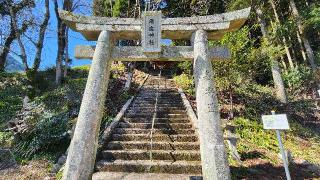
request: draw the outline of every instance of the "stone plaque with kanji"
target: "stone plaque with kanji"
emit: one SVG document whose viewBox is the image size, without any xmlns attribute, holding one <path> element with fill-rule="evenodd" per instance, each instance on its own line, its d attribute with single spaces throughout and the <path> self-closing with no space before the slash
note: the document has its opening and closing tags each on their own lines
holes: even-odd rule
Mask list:
<svg viewBox="0 0 320 180">
<path fill-rule="evenodd" d="M 152 53 L 161 52 L 161 42 L 160 44 L 161 38 L 161 18 L 162 16 L 161 11 L 148 11 L 143 14 L 142 34 L 142 43 L 143 51 L 147 53 Z"/>
</svg>

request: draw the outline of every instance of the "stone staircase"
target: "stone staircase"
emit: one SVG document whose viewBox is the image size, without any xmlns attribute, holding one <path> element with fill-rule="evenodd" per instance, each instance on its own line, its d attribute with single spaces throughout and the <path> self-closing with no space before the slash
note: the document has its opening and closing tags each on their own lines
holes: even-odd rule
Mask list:
<svg viewBox="0 0 320 180">
<path fill-rule="evenodd" d="M 135 99 L 128 109 L 124 116 L 119 122 L 112 134 L 111 140 L 102 151 L 102 156 L 95 165 L 98 172 L 93 175 L 93 179 L 102 179 L 106 178 L 111 179 L 132 179 L 136 178 L 147 179 L 178 179 L 190 179 L 189 177 L 201 175 L 201 164 L 198 138 L 186 111 L 179 93 L 175 86 L 173 81 L 165 78 L 160 79 L 156 76 L 150 76 Z M 157 92 L 159 92 L 158 96 L 157 111 L 155 118 L 152 139 L 152 150 L 151 147 L 151 137 L 152 121 L 154 114 Z M 150 154 L 152 151 L 152 160 Z"/>
</svg>

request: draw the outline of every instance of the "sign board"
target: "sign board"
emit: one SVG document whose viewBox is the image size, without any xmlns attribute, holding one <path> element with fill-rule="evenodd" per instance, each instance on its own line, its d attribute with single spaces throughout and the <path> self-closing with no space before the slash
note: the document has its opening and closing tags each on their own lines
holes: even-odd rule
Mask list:
<svg viewBox="0 0 320 180">
<path fill-rule="evenodd" d="M 290 129 L 286 114 L 280 114 L 276 115 L 263 115 L 262 117 L 263 125 L 264 129 L 270 129 L 281 130 L 285 130 Z"/>
<path fill-rule="evenodd" d="M 161 52 L 161 21 L 162 15 L 161 11 L 145 11 L 143 15 L 142 34 L 142 43 L 143 51 L 147 53 L 152 53 Z"/>
</svg>

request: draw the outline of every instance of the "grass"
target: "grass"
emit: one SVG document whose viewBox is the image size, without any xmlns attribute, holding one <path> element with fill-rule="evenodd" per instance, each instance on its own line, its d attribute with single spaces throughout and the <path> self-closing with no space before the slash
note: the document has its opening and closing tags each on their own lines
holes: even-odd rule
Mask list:
<svg viewBox="0 0 320 180">
<path fill-rule="evenodd" d="M 20 179 L 40 179 L 47 176 L 53 164 L 61 154 L 65 152 L 70 142 L 70 138 L 68 132 L 75 124 L 77 115 L 78 115 L 87 78 L 90 66 L 80 66 L 72 69 L 68 72 L 68 76 L 59 87 L 54 84 L 54 77 L 55 73 L 52 68 L 40 73 L 42 78 L 38 85 L 37 94 L 31 102 L 31 112 L 28 116 L 24 115 L 25 121 L 28 124 L 29 130 L 19 138 L 14 140 L 12 133 L 4 131 L 7 127 L 7 122 L 11 120 L 21 111 L 22 105 L 22 100 L 25 95 L 25 90 L 27 87 L 27 80 L 25 74 L 11 74 L 3 73 L 0 77 L 0 148 L 8 148 L 12 150 L 19 165 L 17 169 L 6 171 L 6 175 L 1 174 L 0 179 L 15 179 L 17 176 Z M 139 83 L 144 78 L 145 74 L 137 70 L 134 75 L 134 81 L 132 84 L 133 89 L 127 92 L 119 91 L 123 88 L 125 80 L 125 66 L 120 64 L 119 66 L 112 66 L 112 73 L 109 83 L 107 96 L 104 109 L 105 115 L 102 121 L 101 131 L 116 115 L 124 103 L 135 93 Z M 30 166 L 30 172 L 25 168 Z"/>
<path fill-rule="evenodd" d="M 282 162 L 279 156 L 279 149 L 275 131 L 271 130 L 264 130 L 261 121 L 261 115 L 266 114 L 270 114 L 270 110 L 275 110 L 279 113 L 287 113 L 291 130 L 281 132 L 283 142 L 286 149 L 290 151 L 295 160 L 304 160 L 312 164 L 320 165 L 320 156 L 317 155 L 320 150 L 320 132 L 316 125 L 310 126 L 310 123 L 319 121 L 314 110 L 316 107 L 314 101 L 306 100 L 300 100 L 292 102 L 288 105 L 281 104 L 275 97 L 272 87 L 252 83 L 250 84 L 242 84 L 233 89 L 233 100 L 235 119 L 231 120 L 232 125 L 236 126 L 236 134 L 240 137 L 237 145 L 237 149 L 242 159 L 242 163 L 236 162 L 229 154 L 229 162 L 231 166 L 232 179 L 259 179 L 263 177 L 269 179 L 277 179 L 284 176 Z M 221 109 L 221 116 L 228 119 L 230 110 L 229 101 L 229 90 L 217 87 L 219 102 Z M 182 75 L 174 77 L 175 82 L 194 100 L 194 86 L 192 86 L 192 77 L 183 73 Z M 292 168 L 294 172 L 293 176 L 298 177 L 312 178 L 316 177 L 313 172 L 309 172 L 305 167 L 295 164 Z"/>
</svg>

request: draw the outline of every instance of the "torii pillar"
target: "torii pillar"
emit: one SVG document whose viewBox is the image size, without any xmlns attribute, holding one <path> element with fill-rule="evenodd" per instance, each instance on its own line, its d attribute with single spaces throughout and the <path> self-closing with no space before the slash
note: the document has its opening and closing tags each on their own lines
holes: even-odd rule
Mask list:
<svg viewBox="0 0 320 180">
<path fill-rule="evenodd" d="M 207 32 L 203 30 L 197 30 L 193 35 L 191 41 L 194 47 L 194 74 L 196 93 L 196 98 L 200 144 L 202 167 L 202 171 L 204 179 L 214 179 L 216 180 L 231 179 L 226 155 L 219 111 L 218 102 L 214 80 L 214 75 L 211 61 L 208 55 L 208 41 Z"/>
<path fill-rule="evenodd" d="M 63 176 L 63 180 L 91 179 L 98 145 L 98 136 L 106 93 L 109 76 L 111 61 L 147 61 L 151 59 L 156 59 L 160 61 L 194 61 L 194 73 L 196 88 L 196 95 L 198 118 L 198 122 L 203 179 L 210 180 L 230 179 L 230 173 L 225 150 L 219 112 L 218 103 L 213 76 L 213 72 L 211 60 L 223 59 L 230 58 L 230 52 L 225 48 L 208 48 L 208 40 L 218 40 L 222 38 L 225 33 L 234 31 L 240 28 L 245 22 L 250 12 L 250 8 L 241 10 L 222 14 L 206 16 L 179 18 L 166 18 L 161 21 L 162 38 L 173 39 L 191 39 L 193 43 L 193 47 L 188 46 L 162 47 L 160 53 L 156 54 L 147 54 L 143 53 L 142 47 L 111 47 L 110 39 L 116 40 L 125 39 L 132 39 L 137 40 L 141 38 L 142 23 L 142 19 L 125 18 L 89 17 L 73 15 L 71 12 L 60 11 L 60 16 L 67 25 L 72 29 L 81 33 L 89 40 L 98 40 L 96 47 L 86 46 L 81 46 L 76 48 L 76 58 L 93 59 L 74 135 L 71 143 Z"/>
</svg>

